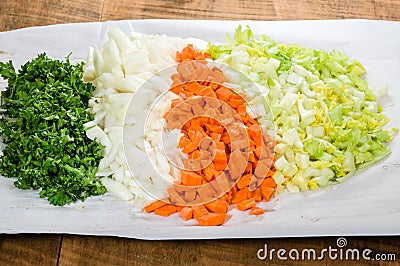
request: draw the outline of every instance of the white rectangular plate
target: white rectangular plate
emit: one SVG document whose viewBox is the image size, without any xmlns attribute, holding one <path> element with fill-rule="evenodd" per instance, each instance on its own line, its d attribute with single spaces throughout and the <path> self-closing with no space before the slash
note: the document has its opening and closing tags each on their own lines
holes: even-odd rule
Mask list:
<svg viewBox="0 0 400 266">
<path fill-rule="evenodd" d="M 202 227 L 185 224 L 176 214 L 166 218 L 145 214 L 133 214 L 132 204 L 118 200 L 108 195 L 90 198 L 86 201 L 63 207 L 55 207 L 48 204 L 47 200 L 38 198 L 38 191 L 22 191 L 13 186 L 13 180 L 0 177 L 0 233 L 64 233 L 94 235 L 109 235 L 145 239 L 185 239 L 283 237 L 349 235 L 400 235 L 400 141 L 397 135 L 390 145 L 393 151 L 390 157 L 380 163 L 359 172 L 344 184 L 336 185 L 325 190 L 296 194 L 283 193 L 269 204 L 271 211 L 266 213 L 263 218 L 251 217 L 244 213 L 234 211 L 225 225 L 217 227 Z M 72 58 L 85 59 L 89 46 L 98 46 L 105 38 L 107 30 L 111 25 L 119 27 L 127 33 L 133 31 L 151 34 L 167 34 L 172 36 L 201 38 L 213 42 L 224 42 L 226 33 L 232 33 L 239 24 L 250 25 L 255 35 L 266 34 L 279 42 L 292 43 L 328 50 L 336 49 L 361 62 L 367 69 L 367 80 L 371 87 L 387 84 L 389 88 L 389 96 L 382 100 L 384 111 L 392 120 L 387 127 L 400 127 L 400 22 L 353 20 L 319 21 L 279 21 L 273 22 L 259 21 L 188 21 L 166 20 L 142 20 L 138 21 L 119 21 L 99 23 L 70 24 L 30 28 L 0 33 L 0 61 L 12 59 L 15 64 L 21 64 L 43 52 L 54 58 L 63 58 L 72 52 Z M 0 86 L 5 87 L 5 82 L 1 81 Z"/>
</svg>

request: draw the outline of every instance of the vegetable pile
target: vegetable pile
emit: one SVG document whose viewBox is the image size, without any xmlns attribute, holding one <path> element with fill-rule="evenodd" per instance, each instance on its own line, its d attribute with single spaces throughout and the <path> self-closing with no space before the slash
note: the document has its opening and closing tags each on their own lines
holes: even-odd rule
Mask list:
<svg viewBox="0 0 400 266">
<path fill-rule="evenodd" d="M 385 86 L 371 89 L 363 78 L 365 68 L 358 62 L 337 51 L 328 52 L 295 45 L 279 44 L 264 35 L 254 38 L 252 31 L 248 28 L 243 31 L 239 26 L 234 35 L 234 40 L 225 45 L 209 45 L 208 51 L 213 59 L 226 64 L 240 71 L 260 85 L 258 91 L 246 90 L 247 101 L 257 112 L 258 120 L 262 126 L 270 128 L 272 124 L 276 125 L 277 147 L 276 145 L 277 160 L 275 166 L 278 172 L 289 178 L 284 184 L 289 191 L 296 192 L 325 186 L 331 181 L 341 181 L 353 174 L 356 170 L 378 162 L 390 154 L 390 148 L 385 145 L 393 138 L 394 131 L 381 128 L 390 120 L 382 114 L 382 109 L 377 100 L 388 92 Z M 225 73 L 229 82 L 241 85 L 243 81 L 237 76 Z M 268 119 L 267 114 L 272 114 L 273 119 Z M 281 191 L 283 186 L 278 182 Z"/>
<path fill-rule="evenodd" d="M 184 220 L 196 219 L 199 225 L 208 226 L 223 224 L 230 205 L 235 204 L 238 209 L 243 211 L 250 210 L 251 215 L 263 214 L 264 210 L 256 206 L 256 202 L 269 201 L 275 191 L 276 184 L 273 178 L 274 170 L 272 165 L 274 145 L 269 136 L 263 133 L 259 124 L 246 112 L 245 99 L 233 90 L 223 85 L 226 79 L 221 70 L 215 67 L 211 68 L 207 65 L 207 54 L 196 51 L 192 45 L 188 45 L 181 52 L 177 52 L 178 73 L 171 76 L 173 81 L 170 90 L 180 97 L 171 103 L 171 110 L 165 114 L 166 122 L 170 130 L 180 129 L 183 134 L 180 138 L 178 147 L 186 154 L 188 159 L 183 161 L 185 169 L 180 171 L 180 181 L 168 189 L 169 198 L 157 201 L 145 207 L 145 211 L 164 216 L 168 216 L 179 211 Z"/>
<path fill-rule="evenodd" d="M 254 38 L 252 30 L 239 27 L 228 44 L 209 44 L 206 50 L 198 50 L 186 40 L 162 35 L 133 34 L 130 38 L 120 30 L 113 27 L 108 33 L 108 40 L 97 48 L 90 47 L 86 64 L 72 64 L 67 56 L 65 61 L 52 60 L 43 54 L 22 66 L 17 74 L 12 62 L 0 63 L 0 75 L 9 82 L 1 97 L 0 136 L 5 145 L 0 163 L 0 174 L 15 179 L 14 185 L 21 189 L 40 189 L 40 197 L 47 198 L 51 204 L 60 206 L 108 191 L 124 200 L 134 200 L 135 206 L 146 212 L 166 216 L 178 213 L 185 221 L 195 219 L 199 225 L 221 225 L 226 221 L 227 213 L 234 208 L 256 215 L 264 214 L 261 202 L 267 202 L 282 191 L 298 192 L 326 186 L 330 183 L 347 179 L 358 169 L 369 166 L 385 158 L 391 151 L 387 144 L 393 139 L 396 129 L 383 129 L 389 120 L 383 113 L 378 100 L 388 93 L 385 86 L 370 88 L 363 77 L 366 71 L 360 63 L 337 51 L 328 52 L 296 45 L 280 44 L 264 35 Z M 158 180 L 157 172 L 165 180 Z M 222 117 L 215 117 L 221 111 Z"/>
<path fill-rule="evenodd" d="M 101 181 L 110 193 L 124 200 L 134 200 L 136 207 L 141 209 L 147 202 L 153 198 L 140 187 L 138 183 L 147 183 L 150 194 L 167 189 L 161 182 L 153 182 L 150 171 L 140 169 L 135 176 L 129 171 L 128 160 L 139 163 L 143 160 L 141 146 L 133 144 L 146 142 L 154 165 L 158 167 L 160 171 L 168 174 L 170 170 L 167 160 L 161 157 L 162 153 L 157 144 L 160 134 L 159 121 L 169 106 L 169 100 L 153 110 L 151 121 L 147 131 L 143 133 L 143 128 L 138 128 L 131 124 L 126 126 L 126 120 L 135 122 L 147 110 L 138 108 L 127 114 L 127 110 L 134 94 L 140 95 L 140 104 L 148 108 L 147 103 L 151 104 L 156 99 L 142 85 L 163 69 L 175 64 L 175 52 L 184 47 L 183 39 L 157 35 L 135 34 L 129 39 L 119 28 L 111 28 L 108 34 L 109 39 L 99 47 L 90 48 L 87 62 L 84 68 L 84 80 L 93 84 L 96 89 L 89 103 L 90 110 L 94 115 L 94 120 L 85 125 L 91 128 L 86 132 L 90 139 L 95 139 L 105 146 L 102 159 L 99 164 L 98 175 L 109 176 L 111 178 L 103 178 Z M 162 92 L 169 88 L 169 76 L 158 76 L 157 85 L 153 88 Z M 132 138 L 132 145 L 124 152 L 123 133 L 128 127 Z"/>
<path fill-rule="evenodd" d="M 21 189 L 40 189 L 40 197 L 46 197 L 51 204 L 60 206 L 79 200 L 85 200 L 88 196 L 104 194 L 106 190 L 96 177 L 97 167 L 102 155 L 102 146 L 86 137 L 85 130 L 83 124 L 92 120 L 94 116 L 87 111 L 88 102 L 94 89 L 92 85 L 83 83 L 82 79 L 83 69 L 83 64 L 71 64 L 68 57 L 65 62 L 51 59 L 41 53 L 38 57 L 22 66 L 20 71 L 16 73 L 12 62 L 4 63 L 0 62 L 0 75 L 8 81 L 8 87 L 1 94 L 3 112 L 0 121 L 0 126 L 2 141 L 5 145 L 0 163 L 0 173 L 6 177 L 17 178 L 14 184 Z"/>
</svg>

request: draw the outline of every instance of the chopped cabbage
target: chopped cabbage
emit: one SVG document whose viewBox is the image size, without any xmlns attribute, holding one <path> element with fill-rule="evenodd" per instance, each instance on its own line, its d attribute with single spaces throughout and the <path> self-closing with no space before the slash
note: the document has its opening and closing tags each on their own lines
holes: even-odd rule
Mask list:
<svg viewBox="0 0 400 266">
<path fill-rule="evenodd" d="M 240 71 L 263 88 L 260 92 L 245 91 L 248 104 L 259 114 L 263 114 L 262 107 L 270 108 L 276 128 L 277 139 L 275 168 L 279 171 L 275 180 L 282 182 L 281 173 L 289 178 L 283 183 L 289 191 L 296 192 L 326 186 L 329 182 L 337 180 L 343 181 L 357 169 L 371 165 L 383 159 L 390 154 L 390 148 L 384 145 L 392 140 L 395 130 L 387 130 L 382 127 L 390 120 L 382 114 L 382 109 L 377 100 L 387 94 L 387 85 L 371 89 L 363 77 L 365 70 L 361 64 L 336 50 L 329 52 L 292 44 L 281 44 L 264 35 L 255 38 L 249 27 L 242 30 L 240 25 L 234 33 L 233 40 L 228 38 L 228 44 L 220 45 L 209 43 L 208 50 L 213 59 Z M 241 78 L 226 75 L 229 82 L 241 85 Z"/>
</svg>

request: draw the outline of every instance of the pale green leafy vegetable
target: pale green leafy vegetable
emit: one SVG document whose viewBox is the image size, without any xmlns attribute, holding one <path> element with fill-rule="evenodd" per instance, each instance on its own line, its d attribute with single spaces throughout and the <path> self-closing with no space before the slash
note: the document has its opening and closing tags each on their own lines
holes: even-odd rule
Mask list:
<svg viewBox="0 0 400 266">
<path fill-rule="evenodd" d="M 371 165 L 381 160 L 390 154 L 390 148 L 384 145 L 392 140 L 396 129 L 388 130 L 382 127 L 390 121 L 383 113 L 377 99 L 387 94 L 387 87 L 382 86 L 372 90 L 363 77 L 366 69 L 357 61 L 336 50 L 328 52 L 297 45 L 280 44 L 264 35 L 255 38 L 250 28 L 243 29 L 239 26 L 236 30 L 232 41 L 228 38 L 228 44 L 224 45 L 209 44 L 208 51 L 214 60 L 227 64 L 243 73 L 260 85 L 260 92 L 250 91 L 246 93 L 248 103 L 254 109 L 259 121 L 267 130 L 271 130 L 271 123 L 276 124 L 276 136 L 278 144 L 276 149 L 278 177 L 282 173 L 286 178 L 278 183 L 286 185 L 288 190 L 294 192 L 326 186 L 330 181 L 341 180 L 349 176 L 357 169 Z M 266 120 L 265 113 L 272 113 L 273 121 Z"/>
</svg>

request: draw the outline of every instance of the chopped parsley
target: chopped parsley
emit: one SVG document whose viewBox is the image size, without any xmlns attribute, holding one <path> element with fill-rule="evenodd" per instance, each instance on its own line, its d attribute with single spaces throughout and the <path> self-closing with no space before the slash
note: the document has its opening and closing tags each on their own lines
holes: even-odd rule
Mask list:
<svg viewBox="0 0 400 266">
<path fill-rule="evenodd" d="M 47 198 L 51 204 L 59 206 L 79 200 L 84 201 L 88 196 L 104 194 L 106 190 L 96 175 L 97 167 L 102 156 L 103 146 L 87 137 L 83 124 L 92 120 L 94 116 L 87 111 L 89 99 L 94 88 L 91 84 L 82 82 L 83 64 L 71 64 L 68 56 L 65 61 L 53 60 L 44 53 L 22 66 L 17 74 L 11 61 L 6 63 L 0 62 L 0 75 L 9 82 L 6 91 L 1 91 L 1 106 L 3 110 L 0 120 L 0 133 L 1 139 L 5 146 L 0 162 L 0 174 L 12 178 L 17 178 L 14 183 L 17 188 L 24 189 L 40 189 L 40 197 Z"/>
</svg>

